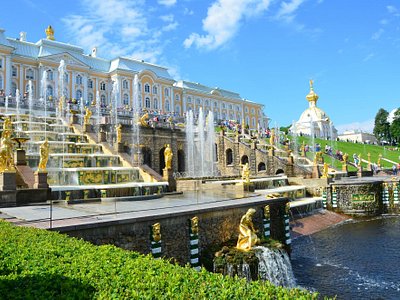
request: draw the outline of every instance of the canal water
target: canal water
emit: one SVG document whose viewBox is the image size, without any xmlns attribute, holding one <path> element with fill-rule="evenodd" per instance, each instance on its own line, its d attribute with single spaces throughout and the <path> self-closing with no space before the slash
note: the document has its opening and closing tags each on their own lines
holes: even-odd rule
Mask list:
<svg viewBox="0 0 400 300">
<path fill-rule="evenodd" d="M 292 246 L 292 264 L 297 284 L 310 290 L 317 291 L 323 296 L 332 296 L 337 295 L 337 299 L 400 299 L 400 217 L 385 217 L 366 221 L 348 222 L 309 236 L 305 236 L 295 239 Z"/>
</svg>

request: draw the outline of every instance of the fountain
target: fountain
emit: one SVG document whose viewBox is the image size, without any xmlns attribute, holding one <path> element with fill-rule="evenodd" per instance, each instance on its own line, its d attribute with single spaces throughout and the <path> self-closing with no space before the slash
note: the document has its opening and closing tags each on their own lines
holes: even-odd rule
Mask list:
<svg viewBox="0 0 400 300">
<path fill-rule="evenodd" d="M 96 99 L 95 103 L 96 115 L 96 132 L 99 133 L 100 133 L 100 129 L 101 129 L 100 125 L 101 119 L 101 115 L 100 98 L 99 91 L 96 91 Z"/>
<path fill-rule="evenodd" d="M 136 165 L 140 165 L 140 128 L 139 124 L 140 112 L 140 108 L 138 88 L 139 85 L 138 80 L 138 76 L 136 73 L 134 77 L 133 90 L 133 108 L 132 112 L 133 114 L 132 123 L 132 135 L 133 139 L 132 144 L 132 148 L 133 162 L 138 164 Z M 136 154 L 136 158 L 135 160 L 135 156 Z"/>
<path fill-rule="evenodd" d="M 196 127 L 192 110 L 188 111 L 186 121 L 187 160 L 187 170 L 189 177 L 201 177 L 214 176 L 216 175 L 215 156 L 215 144 L 214 121 L 214 117 L 212 112 L 207 113 L 209 114 L 205 118 L 202 108 L 200 108 Z"/>
<path fill-rule="evenodd" d="M 43 71 L 41 82 L 41 95 L 44 108 L 44 120 L 46 124 L 47 118 L 47 96 L 48 98 L 47 91 L 47 71 Z M 47 125 L 45 128 L 45 138 L 47 138 Z"/>
<path fill-rule="evenodd" d="M 61 60 L 58 69 L 59 76 L 58 83 L 58 102 L 56 108 L 56 114 L 58 118 L 62 118 L 63 116 L 63 111 L 65 103 L 66 94 L 65 87 L 66 65 L 64 60 Z"/>
<path fill-rule="evenodd" d="M 7 115 L 8 111 L 8 103 L 9 105 L 8 100 L 9 100 L 7 95 L 5 98 L 5 112 Z"/>
<path fill-rule="evenodd" d="M 18 126 L 21 126 L 20 125 L 20 94 L 19 89 L 16 89 L 16 116 L 17 114 L 16 118 L 18 123 Z M 20 127 L 17 129 L 20 130 L 22 129 Z"/>
<path fill-rule="evenodd" d="M 112 101 L 111 104 L 110 118 L 111 120 L 111 127 L 110 131 L 111 133 L 109 143 L 114 146 L 114 142 L 117 142 L 113 140 L 116 138 L 116 127 L 118 124 L 118 106 L 119 90 L 119 86 L 118 79 L 117 79 L 113 81 L 111 96 Z"/>
<path fill-rule="evenodd" d="M 29 129 L 31 132 L 32 128 L 32 123 L 33 105 L 33 91 L 32 82 L 33 81 L 29 80 L 28 85 L 28 96 L 29 114 Z"/>
<path fill-rule="evenodd" d="M 293 154 L 296 158 L 297 157 L 299 152 L 297 151 L 299 150 L 298 148 L 297 133 L 296 122 L 294 121 L 293 120 L 291 129 L 292 128 L 291 132 L 292 134 L 293 150 Z"/>
</svg>

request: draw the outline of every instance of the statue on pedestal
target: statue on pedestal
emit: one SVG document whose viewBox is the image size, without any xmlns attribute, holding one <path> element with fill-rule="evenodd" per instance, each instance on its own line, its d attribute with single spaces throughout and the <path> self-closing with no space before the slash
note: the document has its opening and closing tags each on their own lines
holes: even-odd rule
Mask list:
<svg viewBox="0 0 400 300">
<path fill-rule="evenodd" d="M 6 118 L 4 121 L 3 126 L 3 130 L 1 138 L 0 155 L 0 172 L 9 171 L 15 171 L 13 153 L 13 143 L 11 139 L 12 131 L 12 123 L 10 118 Z"/>
<path fill-rule="evenodd" d="M 92 112 L 89 107 L 87 107 L 85 108 L 84 123 L 85 125 L 89 125 L 90 119 L 92 115 Z"/>
<path fill-rule="evenodd" d="M 154 242 L 160 242 L 161 240 L 161 228 L 160 223 L 156 223 L 152 225 L 152 238 Z"/>
<path fill-rule="evenodd" d="M 47 163 L 49 158 L 49 144 L 47 138 L 40 147 L 40 159 L 38 167 L 38 171 L 41 172 L 45 172 L 46 170 Z"/>
<path fill-rule="evenodd" d="M 169 143 L 168 145 L 167 143 L 165 150 L 164 150 L 165 168 L 166 170 L 171 169 L 172 169 L 172 162 L 173 154 L 172 150 Z"/>
<path fill-rule="evenodd" d="M 272 147 L 275 143 L 275 131 L 276 130 L 272 129 L 270 135 L 270 145 L 272 145 Z"/>
<path fill-rule="evenodd" d="M 256 234 L 257 231 L 255 229 L 252 220 L 252 218 L 255 212 L 256 212 L 255 209 L 250 208 L 246 213 L 241 219 L 239 227 L 239 235 L 236 248 L 244 251 L 248 251 L 254 246 L 260 242 L 260 241 Z"/>
<path fill-rule="evenodd" d="M 122 126 L 123 125 L 119 124 L 116 126 L 117 138 L 117 143 L 121 143 L 122 141 Z"/>
<path fill-rule="evenodd" d="M 149 115 L 147 112 L 141 117 L 140 116 L 139 124 L 144 127 L 149 127 L 148 123 Z"/>
<path fill-rule="evenodd" d="M 242 180 L 247 183 L 251 182 L 250 181 L 250 171 L 249 164 L 247 163 L 243 165 L 242 176 Z"/>
</svg>

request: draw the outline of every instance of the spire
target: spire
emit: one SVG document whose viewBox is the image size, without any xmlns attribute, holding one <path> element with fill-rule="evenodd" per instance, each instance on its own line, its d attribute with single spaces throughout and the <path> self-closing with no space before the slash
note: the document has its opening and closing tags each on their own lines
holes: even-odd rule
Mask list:
<svg viewBox="0 0 400 300">
<path fill-rule="evenodd" d="M 46 36 L 47 39 L 50 40 L 55 40 L 54 35 L 54 30 L 50 24 L 45 30 Z"/>
<path fill-rule="evenodd" d="M 313 84 L 313 80 L 310 80 L 310 91 L 306 97 L 306 98 L 309 102 L 310 107 L 316 106 L 316 103 L 319 98 L 319 97 L 314 91 Z"/>
</svg>

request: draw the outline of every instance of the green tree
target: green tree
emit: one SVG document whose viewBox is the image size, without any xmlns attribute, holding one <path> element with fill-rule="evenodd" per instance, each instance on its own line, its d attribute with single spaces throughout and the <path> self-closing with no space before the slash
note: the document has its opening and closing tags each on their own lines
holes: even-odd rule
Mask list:
<svg viewBox="0 0 400 300">
<path fill-rule="evenodd" d="M 376 138 L 380 141 L 385 141 L 383 140 L 390 142 L 390 125 L 388 121 L 387 120 L 389 114 L 385 109 L 381 108 L 377 113 L 375 117 L 375 120 L 373 132 Z"/>
<path fill-rule="evenodd" d="M 394 141 L 398 144 L 400 141 L 400 109 L 397 109 L 395 112 L 393 121 L 392 122 L 390 125 L 390 133 L 393 141 Z"/>
</svg>

